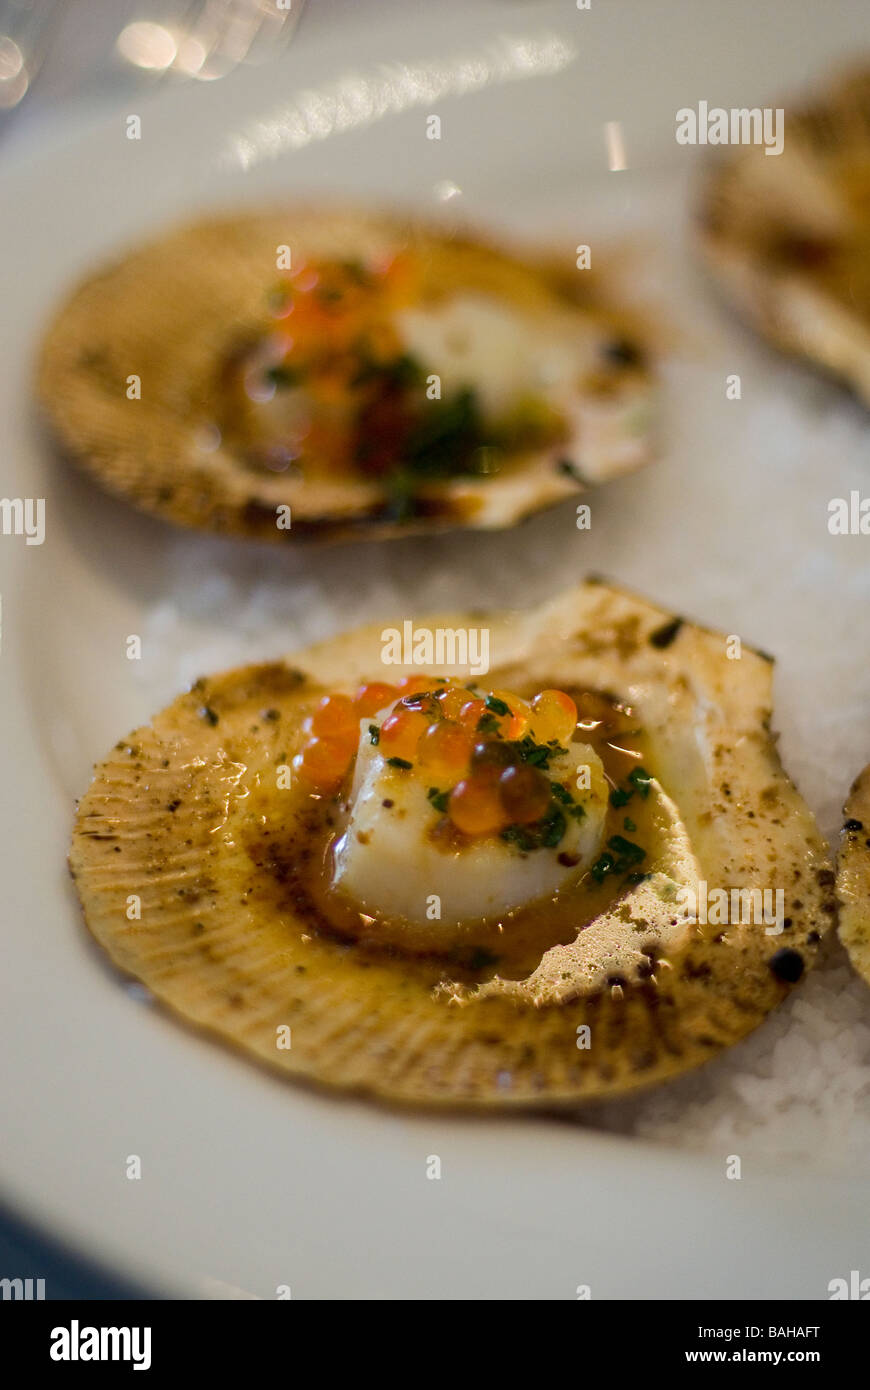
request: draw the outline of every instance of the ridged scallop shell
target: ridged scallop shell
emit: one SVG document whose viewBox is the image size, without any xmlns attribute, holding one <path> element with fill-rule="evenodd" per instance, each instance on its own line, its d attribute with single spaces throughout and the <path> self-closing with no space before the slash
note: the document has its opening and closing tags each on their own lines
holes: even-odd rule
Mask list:
<svg viewBox="0 0 870 1390">
<path fill-rule="evenodd" d="M 362 476 L 333 481 L 290 477 L 249 467 L 226 439 L 213 448 L 213 410 L 220 369 L 237 344 L 260 337 L 276 281 L 276 249 L 292 242 L 295 253 L 343 258 L 385 255 L 407 245 L 419 252 L 429 281 L 439 292 L 457 286 L 492 292 L 539 312 L 575 313 L 578 334 L 589 335 L 603 347 L 628 332 L 602 304 L 594 276 L 535 256 L 523 258 L 474 238 L 399 217 L 324 209 L 293 208 L 269 213 L 206 220 L 174 232 L 131 253 L 84 281 L 62 308 L 45 335 L 38 371 L 38 396 L 62 447 L 110 491 L 145 511 L 183 525 L 284 543 L 298 537 L 386 536 L 464 526 L 499 529 L 600 481 L 634 469 L 647 460 L 653 386 L 641 354 L 625 363 L 601 357 L 593 387 L 577 387 L 573 443 L 530 455 L 491 478 L 462 477 L 423 489 L 420 514 L 402 523 L 388 518 L 382 484 Z M 128 401 L 124 384 L 131 373 L 141 378 L 141 400 Z M 292 528 L 276 527 L 276 508 L 292 508 Z"/>
<path fill-rule="evenodd" d="M 745 648 L 740 661 L 727 660 L 725 639 L 606 584 L 591 581 L 530 613 L 429 617 L 428 626 L 489 625 L 496 687 L 521 679 L 631 693 L 655 749 L 663 785 L 679 804 L 699 873 L 712 885 L 752 888 L 782 882 L 788 894 L 783 934 L 768 936 L 761 925 L 699 926 L 675 933 L 672 902 L 648 899 L 613 936 L 600 918 L 565 946 L 553 946 L 526 980 L 491 978 L 474 989 L 450 990 L 443 963 L 368 953 L 317 932 L 309 918 L 273 892 L 284 862 L 301 848 L 281 837 L 280 813 L 263 828 L 258 866 L 245 850 L 247 797 L 292 752 L 296 711 L 314 691 L 381 677 L 381 625 L 352 632 L 284 662 L 246 667 L 199 683 L 112 750 L 79 805 L 70 860 L 88 927 L 119 967 L 139 979 L 175 1014 L 287 1074 L 396 1101 L 502 1107 L 564 1103 L 620 1094 L 694 1068 L 756 1027 L 812 962 L 831 915 L 831 865 L 811 815 L 779 763 L 769 728 L 771 661 Z M 281 1051 L 275 1040 L 282 1025 L 291 1028 L 292 1047 Z M 140 920 L 127 920 L 131 894 L 141 902 Z M 579 1026 L 591 1028 L 591 1047 L 577 1047 Z"/>
<path fill-rule="evenodd" d="M 807 358 L 847 383 L 866 404 L 870 404 L 870 78 L 870 69 L 863 67 L 842 78 L 810 104 L 797 110 L 785 103 L 783 149 L 779 155 L 766 155 L 763 145 L 746 145 L 711 160 L 699 202 L 700 241 L 707 263 L 736 307 L 759 331 L 789 353 Z"/>
<path fill-rule="evenodd" d="M 854 781 L 844 808 L 844 825 L 837 863 L 837 895 L 840 902 L 839 921 L 839 934 L 854 967 L 870 985 L 870 765 Z"/>
</svg>

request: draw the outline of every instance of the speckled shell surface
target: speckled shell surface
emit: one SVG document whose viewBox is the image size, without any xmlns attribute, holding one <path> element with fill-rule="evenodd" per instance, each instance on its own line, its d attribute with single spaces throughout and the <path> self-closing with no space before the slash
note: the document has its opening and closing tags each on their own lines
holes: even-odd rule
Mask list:
<svg viewBox="0 0 870 1390">
<path fill-rule="evenodd" d="M 78 285 L 46 331 L 38 368 L 38 397 L 59 445 L 105 487 L 142 510 L 179 524 L 286 544 L 305 536 L 323 539 L 402 534 L 458 527 L 498 528 L 648 461 L 654 386 L 642 354 L 628 364 L 606 359 L 606 344 L 628 331 L 603 301 L 597 277 L 539 256 L 518 254 L 473 237 L 397 215 L 374 215 L 353 210 L 297 207 L 258 214 L 217 217 L 183 227 L 122 257 Z M 512 460 L 502 474 L 421 485 L 416 515 L 404 522 L 391 521 L 382 483 L 363 474 L 287 476 L 249 467 L 238 444 L 223 436 L 215 446 L 214 419 L 227 360 L 263 334 L 270 315 L 269 300 L 280 280 L 275 251 L 291 243 L 299 255 L 331 258 L 388 257 L 401 247 L 411 247 L 423 268 L 423 284 L 437 294 L 454 289 L 492 295 L 546 321 L 548 315 L 573 315 L 578 339 L 603 348 L 593 389 L 578 385 L 569 443 Z M 276 526 L 277 508 L 291 507 L 292 526 Z M 127 399 L 127 379 L 140 378 L 140 398 Z"/>
<path fill-rule="evenodd" d="M 381 624 L 346 634 L 283 662 L 245 667 L 201 682 L 112 749 L 77 809 L 70 863 L 89 929 L 119 967 L 141 981 L 176 1015 L 288 1075 L 401 1102 L 490 1107 L 550 1105 L 615 1095 L 664 1080 L 698 1065 L 753 1030 L 810 965 L 834 911 L 831 864 L 811 815 L 779 763 L 770 729 L 771 660 L 745 648 L 740 660 L 728 660 L 725 639 L 608 584 L 590 581 L 531 612 L 429 616 L 429 627 L 485 623 L 491 632 L 492 685 L 509 690 L 516 680 L 608 690 L 630 698 L 649 733 L 657 780 L 678 808 L 687 843 L 679 873 L 714 886 L 785 889 L 786 916 L 781 935 L 769 935 L 759 924 L 677 924 L 673 905 L 637 888 L 567 945 L 550 948 L 526 980 L 487 979 L 477 987 L 451 991 L 442 963 L 368 953 L 317 932 L 293 904 L 263 886 L 281 881 L 281 864 L 302 850 L 274 824 L 254 857 L 245 849 L 260 787 L 293 752 L 300 707 L 315 693 L 381 677 Z M 275 1041 L 289 1027 L 293 1046 L 282 1050 Z M 142 905 L 138 919 L 127 917 L 132 898 Z M 590 1045 L 578 1046 L 581 1026 L 588 1025 Z"/>
</svg>

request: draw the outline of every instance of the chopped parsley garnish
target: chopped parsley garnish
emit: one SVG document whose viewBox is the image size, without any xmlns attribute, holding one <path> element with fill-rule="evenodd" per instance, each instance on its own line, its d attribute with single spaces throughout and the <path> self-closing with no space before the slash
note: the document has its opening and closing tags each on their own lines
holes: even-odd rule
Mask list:
<svg viewBox="0 0 870 1390">
<path fill-rule="evenodd" d="M 555 848 L 561 841 L 567 829 L 567 824 L 564 813 L 554 803 L 539 824 L 541 828 L 542 838 L 541 842 L 544 847 Z"/>
<path fill-rule="evenodd" d="M 620 856 L 616 865 L 623 863 L 627 866 L 632 866 L 640 862 L 646 857 L 646 853 L 640 846 L 620 835 L 615 835 L 608 840 L 608 847 Z"/>
<path fill-rule="evenodd" d="M 498 721 L 494 713 L 487 712 L 482 715 L 478 721 L 476 727 L 477 732 L 485 734 L 497 734 L 499 729 Z"/>
<path fill-rule="evenodd" d="M 353 257 L 339 262 L 344 274 L 358 285 L 367 286 L 372 285 L 372 277 L 362 261 Z"/>
<path fill-rule="evenodd" d="M 509 745 L 521 760 L 539 768 L 544 771 L 548 771 L 550 759 L 568 751 L 558 745 L 555 741 L 545 745 L 537 743 L 528 735 L 519 740 L 510 742 Z"/>
<path fill-rule="evenodd" d="M 412 355 L 405 353 L 386 361 L 378 361 L 361 349 L 359 367 L 351 383 L 355 387 L 376 382 L 387 391 L 399 391 L 406 390 L 421 383 L 424 378 L 422 366 Z"/>
<path fill-rule="evenodd" d="M 440 813 L 446 813 L 449 799 L 449 792 L 434 787 L 430 787 L 427 792 L 427 797 L 434 809 Z"/>
<path fill-rule="evenodd" d="M 644 799 L 648 797 L 651 783 L 653 779 L 651 775 L 642 767 L 635 767 L 629 775 L 628 780 L 639 792 Z"/>
<path fill-rule="evenodd" d="M 584 807 L 580 804 L 575 802 L 570 792 L 558 782 L 551 781 L 551 794 L 564 808 L 565 814 L 577 820 L 584 818 L 586 813 Z"/>
<path fill-rule="evenodd" d="M 389 766 L 407 770 L 412 768 L 412 763 L 409 761 L 400 757 L 389 757 L 386 761 Z"/>
<path fill-rule="evenodd" d="M 473 451 L 484 443 L 483 421 L 476 394 L 471 388 L 464 388 L 456 394 L 442 401 L 429 402 L 410 434 L 402 451 L 404 464 L 415 476 L 432 477 L 447 477 L 469 471 Z"/>
<path fill-rule="evenodd" d="M 499 716 L 506 716 L 511 714 L 510 708 L 506 702 L 491 694 L 486 697 L 484 702 L 487 709 Z"/>
<path fill-rule="evenodd" d="M 629 832 L 635 832 L 637 829 L 637 825 L 630 817 L 626 816 L 623 822 L 623 828 Z"/>
<path fill-rule="evenodd" d="M 646 852 L 640 846 L 620 835 L 615 835 L 608 840 L 608 852 L 604 852 L 592 865 L 590 871 L 597 882 L 601 883 L 610 873 L 619 876 L 626 874 L 646 858 Z M 644 876 L 637 877 L 632 874 L 632 881 L 640 881 Z"/>
<path fill-rule="evenodd" d="M 597 860 L 591 866 L 589 870 L 598 883 L 602 883 L 607 876 L 614 870 L 615 862 L 613 856 L 605 852 L 601 854 Z"/>
<path fill-rule="evenodd" d="M 368 727 L 371 743 L 376 746 L 379 742 L 380 734 L 380 729 L 378 725 L 374 724 L 370 724 Z"/>
<path fill-rule="evenodd" d="M 285 364 L 276 364 L 266 369 L 264 374 L 267 380 L 274 384 L 276 388 L 287 388 L 297 385 L 302 379 L 301 372 Z"/>
<path fill-rule="evenodd" d="M 534 824 L 522 826 L 516 824 L 505 827 L 500 833 L 502 839 L 517 846 L 520 850 L 531 851 L 540 848 L 555 848 L 561 841 L 567 829 L 567 821 L 561 808 L 554 801 L 543 817 Z"/>
<path fill-rule="evenodd" d="M 632 798 L 636 790 L 644 800 L 648 797 L 653 776 L 642 767 L 637 767 L 632 770 L 627 779 L 631 787 L 616 787 L 609 795 L 610 804 L 615 808 L 625 807 Z"/>
</svg>

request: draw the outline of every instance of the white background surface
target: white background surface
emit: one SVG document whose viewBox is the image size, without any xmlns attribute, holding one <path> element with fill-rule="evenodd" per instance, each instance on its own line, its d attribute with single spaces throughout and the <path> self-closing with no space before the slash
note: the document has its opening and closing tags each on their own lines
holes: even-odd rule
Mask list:
<svg viewBox="0 0 870 1390">
<path fill-rule="evenodd" d="M 83 932 L 64 863 L 72 810 L 95 758 L 193 675 L 254 655 L 265 656 L 407 603 L 412 572 L 415 610 L 456 602 L 527 604 L 592 570 L 606 572 L 655 599 L 770 650 L 778 657 L 777 714 L 785 760 L 830 835 L 847 783 L 870 756 L 865 540 L 826 535 L 826 500 L 867 485 L 867 417 L 837 389 L 780 362 L 723 314 L 685 252 L 685 194 L 696 154 L 674 144 L 674 110 L 694 103 L 766 104 L 854 52 L 867 27 L 863 5 L 595 3 L 588 14 L 569 4 L 406 5 L 385 24 L 368 5 L 295 44 L 281 64 L 142 104 L 143 141 L 127 142 L 119 115 L 87 132 L 71 126 L 12 141 L 5 159 L 3 265 L 11 269 L 0 328 L 4 495 L 47 497 L 48 531 L 42 548 L 8 537 L 0 545 L 4 925 L 0 1005 L 6 1062 L 0 1082 L 0 1193 L 29 1218 L 116 1267 L 167 1290 L 227 1293 L 212 1282 L 267 1298 L 289 1283 L 295 1297 L 573 1297 L 577 1284 L 591 1284 L 593 1297 L 825 1297 L 829 1279 L 867 1265 L 867 1181 L 748 1161 L 741 1182 L 725 1181 L 725 1153 L 691 1154 L 606 1136 L 572 1121 L 459 1119 L 397 1113 L 284 1085 L 163 1017 L 121 988 Z M 672 347 L 665 370 L 661 462 L 595 495 L 591 534 L 576 532 L 571 504 L 504 536 L 408 540 L 389 546 L 279 552 L 176 533 L 111 501 L 54 461 L 36 430 L 29 399 L 34 346 L 56 299 L 95 260 L 196 209 L 325 190 L 436 207 L 435 184 L 455 180 L 465 216 L 572 248 L 607 227 L 632 236 L 638 283 L 666 310 Z M 501 33 L 568 45 L 575 55 L 559 75 L 513 82 L 442 102 L 443 142 L 424 141 L 425 103 L 352 132 L 329 135 L 243 173 L 222 158 L 233 133 L 350 73 L 395 80 L 395 64 L 486 56 Z M 602 126 L 622 121 L 630 169 L 607 173 Z M 142 668 L 123 659 L 130 632 L 146 636 Z M 724 375 L 742 373 L 744 400 L 725 402 Z M 126 1181 L 125 1157 L 142 1156 L 142 1182 Z M 426 1181 L 426 1156 L 441 1156 L 443 1181 Z"/>
</svg>

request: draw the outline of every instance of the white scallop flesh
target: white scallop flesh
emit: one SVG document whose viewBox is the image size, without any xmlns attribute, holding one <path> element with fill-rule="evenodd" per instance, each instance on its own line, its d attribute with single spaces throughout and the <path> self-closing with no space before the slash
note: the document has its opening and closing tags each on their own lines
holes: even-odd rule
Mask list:
<svg viewBox="0 0 870 1390">
<path fill-rule="evenodd" d="M 551 759 L 548 776 L 563 785 L 584 810 L 582 818 L 566 815 L 566 830 L 558 845 L 524 851 L 495 833 L 456 844 L 430 835 L 439 818 L 427 795 L 432 780 L 421 770 L 392 767 L 372 742 L 364 725 L 352 787 L 348 823 L 334 850 L 332 885 L 364 913 L 425 926 L 437 898 L 440 917 L 432 925 L 433 937 L 443 935 L 445 927 L 498 918 L 510 911 L 555 894 L 583 874 L 600 851 L 609 791 L 600 759 L 588 744 L 574 743 Z"/>
</svg>

